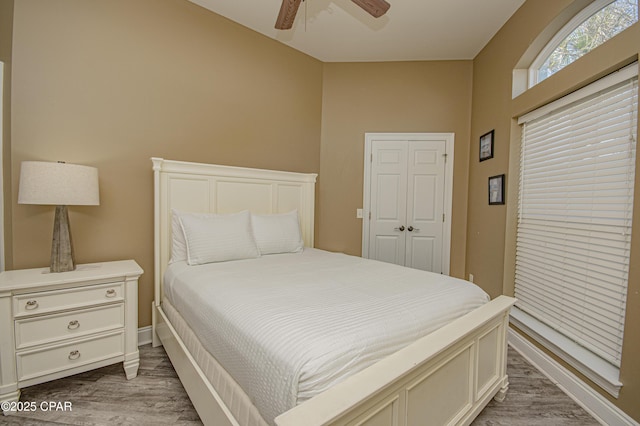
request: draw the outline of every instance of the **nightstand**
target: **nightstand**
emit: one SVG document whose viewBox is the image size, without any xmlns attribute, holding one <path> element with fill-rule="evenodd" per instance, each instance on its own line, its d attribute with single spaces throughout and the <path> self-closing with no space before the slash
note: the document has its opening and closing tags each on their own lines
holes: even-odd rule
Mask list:
<svg viewBox="0 0 640 426">
<path fill-rule="evenodd" d="M 0 401 L 18 401 L 21 388 L 75 374 L 122 361 L 127 379 L 136 377 L 139 364 L 137 329 L 138 278 L 144 272 L 134 260 L 119 261 L 79 265 L 73 272 L 52 273 L 46 268 L 7 271 L 0 273 Z"/>
</svg>

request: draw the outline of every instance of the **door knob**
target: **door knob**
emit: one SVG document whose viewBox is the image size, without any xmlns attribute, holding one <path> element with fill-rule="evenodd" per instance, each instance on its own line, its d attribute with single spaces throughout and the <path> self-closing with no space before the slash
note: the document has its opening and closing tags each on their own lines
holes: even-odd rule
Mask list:
<svg viewBox="0 0 640 426">
<path fill-rule="evenodd" d="M 406 229 L 410 232 L 416 230 L 414 231 L 418 231 L 421 229 L 417 228 L 412 227 L 414 226 L 410 226 Z"/>
<path fill-rule="evenodd" d="M 402 231 L 401 232 L 405 230 L 405 227 L 404 226 L 400 226 L 398 229 L 398 227 L 394 228 L 394 230 L 398 231 Z"/>
</svg>

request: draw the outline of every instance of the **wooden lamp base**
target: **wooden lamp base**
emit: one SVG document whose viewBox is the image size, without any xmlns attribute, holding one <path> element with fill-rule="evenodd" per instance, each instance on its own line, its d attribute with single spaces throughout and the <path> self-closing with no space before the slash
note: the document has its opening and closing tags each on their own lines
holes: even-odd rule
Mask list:
<svg viewBox="0 0 640 426">
<path fill-rule="evenodd" d="M 61 272 L 72 271 L 76 268 L 69 221 L 68 215 L 67 206 L 63 205 L 56 206 L 54 223 L 50 270 L 52 272 Z"/>
</svg>

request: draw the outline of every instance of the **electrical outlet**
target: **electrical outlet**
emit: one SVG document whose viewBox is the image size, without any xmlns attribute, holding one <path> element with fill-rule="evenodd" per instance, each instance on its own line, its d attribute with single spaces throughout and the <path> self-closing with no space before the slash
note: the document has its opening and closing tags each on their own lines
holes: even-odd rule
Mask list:
<svg viewBox="0 0 640 426">
<path fill-rule="evenodd" d="M 473 282 L 474 282 L 474 276 L 473 274 L 469 274 L 468 279 L 468 281 Z"/>
<path fill-rule="evenodd" d="M 360 208 L 356 210 L 356 218 L 361 219 L 363 218 L 363 209 Z"/>
</svg>

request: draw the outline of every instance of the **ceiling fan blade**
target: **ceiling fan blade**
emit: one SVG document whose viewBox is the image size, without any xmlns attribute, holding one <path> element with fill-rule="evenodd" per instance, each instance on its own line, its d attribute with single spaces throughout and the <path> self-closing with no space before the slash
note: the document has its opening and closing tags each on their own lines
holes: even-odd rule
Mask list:
<svg viewBox="0 0 640 426">
<path fill-rule="evenodd" d="M 390 4 L 384 0 L 351 0 L 371 15 L 376 18 L 380 17 L 386 13 L 390 7 Z"/>
<path fill-rule="evenodd" d="M 299 7 L 301 0 L 282 0 L 282 4 L 276 21 L 275 28 L 280 30 L 284 30 L 292 28 L 293 23 Z"/>
</svg>

